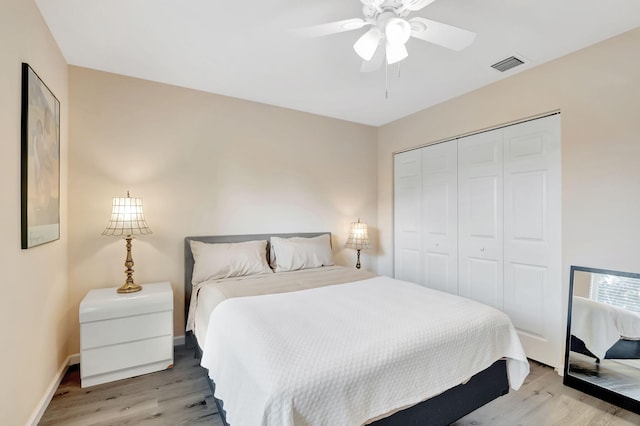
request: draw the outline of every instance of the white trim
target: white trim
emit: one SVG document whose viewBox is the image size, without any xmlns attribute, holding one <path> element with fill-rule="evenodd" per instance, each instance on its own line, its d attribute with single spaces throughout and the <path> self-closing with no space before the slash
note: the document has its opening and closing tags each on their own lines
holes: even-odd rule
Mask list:
<svg viewBox="0 0 640 426">
<path fill-rule="evenodd" d="M 531 121 L 562 113 L 559 109 L 554 110 L 539 114 L 530 116 L 512 121 L 480 129 L 475 130 L 465 133 L 459 134 L 455 136 L 437 140 L 416 146 L 395 151 L 392 152 L 392 156 L 398 154 L 413 150 L 420 149 L 425 147 L 450 141 L 498 129 L 515 125 L 521 124 L 528 121 Z"/>
<path fill-rule="evenodd" d="M 36 408 L 26 423 L 27 425 L 36 426 L 40 421 L 54 395 L 64 376 L 70 363 L 72 356 L 68 356 L 64 363 L 60 367 L 54 378 L 36 407 Z"/>
<path fill-rule="evenodd" d="M 68 367 L 75 365 L 79 365 L 80 363 L 80 354 L 78 353 L 74 354 L 72 354 L 69 356 Z"/>
<path fill-rule="evenodd" d="M 45 392 L 26 424 L 32 426 L 37 426 L 46 410 L 69 367 L 80 363 L 80 353 L 69 355 L 65 361 L 60 367 L 54 378 Z M 174 346 L 185 345 L 185 335 L 180 336 L 174 336 L 173 341 Z"/>
</svg>

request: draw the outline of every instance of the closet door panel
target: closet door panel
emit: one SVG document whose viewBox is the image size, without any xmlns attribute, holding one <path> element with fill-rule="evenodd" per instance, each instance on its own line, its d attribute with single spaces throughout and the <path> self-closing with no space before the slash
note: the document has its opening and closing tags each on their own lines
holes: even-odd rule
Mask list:
<svg viewBox="0 0 640 426">
<path fill-rule="evenodd" d="M 402 280 L 420 284 L 421 267 L 420 262 L 420 254 L 418 249 L 402 249 L 397 253 L 396 266 L 396 273 L 395 278 Z"/>
<path fill-rule="evenodd" d="M 423 190 L 422 194 L 423 252 L 423 270 L 422 283 L 428 287 L 455 294 L 458 294 L 457 223 L 457 140 L 436 144 L 422 149 L 422 162 Z"/>
<path fill-rule="evenodd" d="M 500 176 L 496 175 L 489 176 L 469 176 L 466 182 L 468 193 L 468 200 L 469 206 L 467 214 L 468 222 L 466 228 L 470 236 L 480 239 L 485 238 L 493 240 L 497 239 L 499 233 L 498 226 L 502 224 L 498 222 L 500 214 L 498 210 L 500 183 Z"/>
<path fill-rule="evenodd" d="M 424 281 L 426 286 L 434 289 L 451 293 L 453 290 L 450 284 L 452 281 L 452 272 L 455 272 L 455 276 L 457 276 L 457 271 L 452 271 L 451 266 L 451 256 L 433 252 L 425 252 L 423 265 L 424 269 Z M 457 292 L 457 282 L 454 282 L 455 286 Z"/>
<path fill-rule="evenodd" d="M 422 233 L 422 155 L 419 149 L 394 155 L 394 272 L 395 278 L 416 283 L 421 283 L 422 267 L 421 269 Z"/>
<path fill-rule="evenodd" d="M 510 317 L 514 325 L 518 330 L 531 336 L 543 336 L 544 332 L 544 298 L 543 289 L 540 284 L 547 280 L 548 268 L 527 264 L 523 264 L 512 262 L 507 262 L 505 274 L 505 281 L 509 283 L 505 291 L 505 311 Z"/>
<path fill-rule="evenodd" d="M 503 217 L 503 147 L 502 128 L 492 131 L 461 138 L 458 145 L 459 221 L 458 255 L 459 259 L 459 294 L 484 302 L 499 309 L 503 309 L 503 233 L 502 229 Z"/>
<path fill-rule="evenodd" d="M 548 197 L 547 171 L 531 171 L 507 173 L 505 177 L 505 185 L 509 191 L 507 197 L 510 202 L 506 207 L 509 211 L 507 217 L 512 221 L 510 235 L 514 241 L 529 242 L 543 242 L 546 238 L 545 234 L 548 227 L 546 209 L 546 201 Z"/>
<path fill-rule="evenodd" d="M 500 260 L 496 260 L 487 258 L 468 256 L 465 261 L 467 269 L 466 274 L 471 284 L 468 290 L 466 297 L 473 299 L 491 306 L 497 307 L 502 304 L 502 287 L 500 284 L 502 272 L 501 269 L 502 265 Z"/>
<path fill-rule="evenodd" d="M 562 316 L 561 265 L 560 132 L 559 116 L 555 115 L 505 128 L 504 175 L 505 206 L 504 229 L 505 277 L 504 310 L 511 318 L 519 334 L 528 357 L 553 366 L 559 366 L 562 356 Z"/>
</svg>

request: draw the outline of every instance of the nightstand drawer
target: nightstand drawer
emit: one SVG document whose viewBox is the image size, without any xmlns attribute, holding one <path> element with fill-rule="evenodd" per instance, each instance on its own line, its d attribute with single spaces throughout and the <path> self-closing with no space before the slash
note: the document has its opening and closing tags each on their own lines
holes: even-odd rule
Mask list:
<svg viewBox="0 0 640 426">
<path fill-rule="evenodd" d="M 81 324 L 80 331 L 82 346 L 83 350 L 93 348 L 160 336 L 171 335 L 173 332 L 173 315 L 172 311 L 167 311 L 147 314 L 86 323 Z"/>
<path fill-rule="evenodd" d="M 140 366 L 160 361 L 167 360 L 167 367 L 173 364 L 173 341 L 172 336 L 162 336 L 143 340 L 85 350 L 81 353 L 82 358 L 81 365 L 81 377 L 86 377 L 128 368 L 132 366 Z"/>
</svg>

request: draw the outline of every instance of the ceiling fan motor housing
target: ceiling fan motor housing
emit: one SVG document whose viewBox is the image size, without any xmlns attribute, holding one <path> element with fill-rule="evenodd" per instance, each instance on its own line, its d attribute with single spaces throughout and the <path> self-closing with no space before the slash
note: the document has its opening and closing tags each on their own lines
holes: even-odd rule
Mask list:
<svg viewBox="0 0 640 426">
<path fill-rule="evenodd" d="M 363 7 L 363 14 L 367 20 L 378 22 L 380 15 L 390 13 L 397 17 L 404 18 L 410 14 L 411 10 L 407 9 L 402 1 L 387 1 L 382 3 L 378 6 L 373 6 L 366 3 Z"/>
</svg>

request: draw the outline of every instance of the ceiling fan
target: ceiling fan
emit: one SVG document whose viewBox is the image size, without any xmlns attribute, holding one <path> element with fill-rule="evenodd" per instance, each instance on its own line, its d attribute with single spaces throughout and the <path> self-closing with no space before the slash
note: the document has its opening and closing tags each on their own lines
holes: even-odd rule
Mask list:
<svg viewBox="0 0 640 426">
<path fill-rule="evenodd" d="M 439 22 L 420 17 L 407 17 L 413 12 L 420 10 L 436 0 L 360 0 L 363 4 L 363 12 L 364 18 L 355 18 L 304 28 L 303 33 L 312 36 L 322 36 L 370 27 L 355 43 L 353 47 L 356 52 L 363 60 L 361 71 L 372 71 L 378 68 L 386 57 L 387 64 L 394 64 L 406 58 L 408 54 L 405 44 L 412 37 L 458 51 L 463 49 L 472 43 L 476 36 L 473 32 Z M 378 47 L 384 44 L 384 49 Z"/>
</svg>

